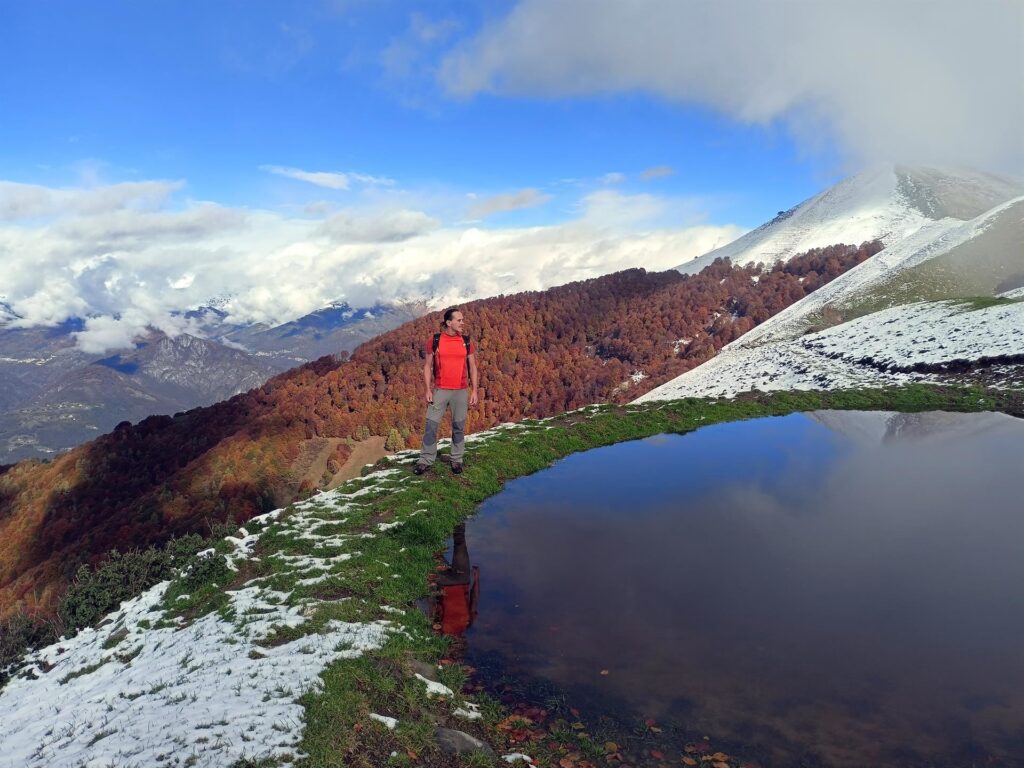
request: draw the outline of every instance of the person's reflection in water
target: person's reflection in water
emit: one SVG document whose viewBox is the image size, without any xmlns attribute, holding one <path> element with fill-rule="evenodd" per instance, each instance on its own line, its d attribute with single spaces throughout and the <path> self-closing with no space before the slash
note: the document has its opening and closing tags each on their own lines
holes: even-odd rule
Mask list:
<svg viewBox="0 0 1024 768">
<path fill-rule="evenodd" d="M 454 549 L 451 563 L 435 576 L 436 589 L 433 598 L 434 627 L 446 635 L 461 638 L 476 619 L 479 594 L 479 567 L 471 566 L 466 542 L 465 523 L 458 525 L 453 531 Z"/>
</svg>

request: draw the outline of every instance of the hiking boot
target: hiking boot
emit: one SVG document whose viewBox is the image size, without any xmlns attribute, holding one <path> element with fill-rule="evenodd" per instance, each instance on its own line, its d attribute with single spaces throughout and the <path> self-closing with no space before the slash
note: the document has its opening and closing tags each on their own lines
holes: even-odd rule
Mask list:
<svg viewBox="0 0 1024 768">
<path fill-rule="evenodd" d="M 452 461 L 451 464 L 451 469 L 452 473 L 458 475 L 463 472 L 463 466 L 461 462 L 456 462 Z"/>
<path fill-rule="evenodd" d="M 430 469 L 430 466 L 421 462 L 417 462 L 411 471 L 416 475 L 422 475 Z"/>
</svg>

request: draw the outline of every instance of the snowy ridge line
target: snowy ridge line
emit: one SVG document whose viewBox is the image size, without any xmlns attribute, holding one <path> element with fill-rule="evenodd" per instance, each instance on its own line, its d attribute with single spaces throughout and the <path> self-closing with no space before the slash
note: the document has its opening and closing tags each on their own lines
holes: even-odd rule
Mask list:
<svg viewBox="0 0 1024 768">
<path fill-rule="evenodd" d="M 854 300 L 872 287 L 902 271 L 921 264 L 973 239 L 990 227 L 1007 210 L 1024 203 L 1024 195 L 1001 204 L 968 222 L 952 219 L 945 219 L 928 223 L 915 233 L 892 245 L 791 305 L 725 347 L 747 347 L 796 337 L 804 331 L 806 318 L 830 304 L 838 307 L 849 306 Z"/>
<path fill-rule="evenodd" d="M 732 242 L 676 268 L 684 273 L 697 272 L 718 257 L 728 257 L 737 265 L 785 260 L 810 249 L 844 243 L 856 245 L 876 239 L 891 247 L 933 221 L 944 220 L 967 221 L 1010 199 L 1024 194 L 1024 187 L 1019 180 L 965 169 L 944 169 L 895 165 L 880 165 L 848 178 L 808 199 Z"/>
<path fill-rule="evenodd" d="M 812 249 L 842 243 L 858 245 L 863 242 L 878 239 L 887 245 L 909 235 L 927 223 L 928 217 L 916 210 L 899 191 L 899 180 L 895 169 L 891 165 L 874 168 L 842 181 L 807 200 L 735 241 L 677 269 L 688 272 L 697 271 L 719 257 L 729 257 L 737 266 L 760 261 L 769 264 L 779 260 L 787 260 L 798 253 Z"/>
<path fill-rule="evenodd" d="M 333 659 L 354 657 L 382 645 L 395 627 L 385 619 L 359 624 L 330 620 L 322 630 L 285 643 L 268 642 L 280 628 L 302 627 L 324 601 L 304 597 L 288 602 L 292 595 L 261 584 L 268 579 L 254 578 L 227 592 L 228 609 L 189 622 L 177 617 L 164 600 L 170 582 L 163 582 L 123 604 L 97 628 L 90 628 L 29 655 L 27 664 L 0 694 L 6 748 L 0 766 L 157 765 L 224 765 L 243 758 L 297 757 L 303 711 L 296 699 L 320 686 L 319 674 Z M 316 539 L 315 526 L 309 523 L 313 508 L 303 503 L 285 517 L 280 509 L 249 521 L 249 528 L 266 526 L 262 531 L 227 538 L 235 550 L 225 557 L 230 568 L 251 555 L 254 545 L 269 530 Z M 326 572 L 357 553 L 335 553 L 338 541 L 330 537 L 330 551 L 321 558 L 276 552 L 267 557 L 286 561 L 295 573 Z M 215 554 L 211 548 L 194 562 Z"/>
<path fill-rule="evenodd" d="M 332 662 L 379 648 L 402 628 L 387 617 L 404 613 L 403 607 L 380 605 L 381 617 L 361 624 L 328 619 L 319 631 L 293 636 L 280 630 L 303 628 L 324 607 L 337 601 L 301 596 L 302 587 L 343 576 L 344 563 L 359 558 L 358 542 L 385 534 L 344 532 L 349 517 L 363 509 L 369 495 L 387 493 L 420 480 L 401 467 L 417 460 L 415 450 L 393 455 L 393 465 L 288 506 L 250 519 L 237 535 L 225 538 L 231 549 L 222 555 L 228 570 L 238 578 L 240 562 L 253 558 L 254 546 L 271 531 L 277 541 L 298 542 L 299 552 L 279 550 L 264 554 L 263 560 L 282 564 L 296 581 L 290 592 L 274 588 L 279 572 L 243 580 L 237 588 L 224 590 L 227 606 L 188 621 L 167 604 L 171 582 L 162 582 L 123 603 L 97 626 L 28 654 L 0 695 L 0 734 L 5 749 L 0 754 L 0 768 L 76 768 L 80 766 L 226 766 L 242 759 L 299 759 L 304 712 L 298 698 L 321 687 L 320 673 Z M 527 432 L 547 429 L 554 418 L 506 424 L 466 437 L 476 443 L 510 431 Z M 592 419 L 604 408 L 594 404 L 573 411 Z M 185 571 L 218 555 L 214 547 L 195 559 Z M 404 524 L 400 518 L 387 529 Z"/>
</svg>

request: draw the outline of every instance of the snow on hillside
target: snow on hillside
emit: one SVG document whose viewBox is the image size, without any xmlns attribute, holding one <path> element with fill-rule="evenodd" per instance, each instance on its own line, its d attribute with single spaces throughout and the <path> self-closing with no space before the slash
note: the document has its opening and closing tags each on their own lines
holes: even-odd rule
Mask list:
<svg viewBox="0 0 1024 768">
<path fill-rule="evenodd" d="M 362 624 L 328 621 L 324 631 L 307 634 L 286 643 L 264 643 L 278 627 L 301 627 L 316 611 L 320 600 L 306 599 L 289 605 L 288 596 L 255 579 L 228 593 L 230 609 L 208 614 L 192 622 L 177 617 L 163 605 L 167 581 L 128 601 L 103 624 L 31 654 L 28 665 L 0 693 L 3 768 L 95 766 L 226 766 L 242 758 L 297 756 L 304 712 L 298 697 L 320 685 L 319 675 L 332 660 L 359 656 L 363 651 L 381 646 L 392 629 L 386 619 Z M 281 552 L 271 555 L 307 577 L 301 584 L 328 578 L 337 562 L 357 556 L 358 537 L 319 532 L 337 525 L 321 518 L 325 510 L 344 511 L 365 488 L 355 494 L 325 493 L 293 507 L 296 512 L 275 525 L 275 535 L 292 535 L 311 542 L 322 555 L 298 556 Z M 261 534 L 241 530 L 229 565 L 248 557 Z M 249 521 L 253 529 L 279 516 L 279 510 Z M 351 548 L 346 554 L 329 554 L 339 547 Z M 376 473 L 380 486 L 390 473 Z"/>
<path fill-rule="evenodd" d="M 1024 301 L 974 308 L 971 304 L 956 300 L 940 302 L 925 302 L 884 310 L 803 338 L 801 342 L 804 347 L 826 357 L 856 362 L 870 359 L 873 366 L 891 369 L 907 369 L 917 366 L 935 367 L 961 360 L 971 361 L 1024 355 Z"/>
<path fill-rule="evenodd" d="M 1024 276 L 1024 196 L 1018 182 L 978 173 L 909 169 L 897 166 L 854 176 L 798 207 L 789 217 L 778 219 L 700 260 L 728 254 L 742 263 L 773 256 L 788 256 L 815 245 L 858 241 L 870 229 L 888 244 L 881 252 L 795 303 L 725 347 L 718 356 L 641 397 L 637 402 L 689 396 L 723 396 L 750 390 L 815 389 L 878 386 L 941 378 L 941 368 L 955 362 L 1024 356 L 1024 303 L 987 306 L 966 311 L 962 303 L 935 300 L 963 296 L 993 296 L 1001 285 L 1017 285 Z M 1010 361 L 1012 369 L 999 368 L 992 384 L 1020 379 L 1019 361 Z M 855 318 L 826 330 L 808 333 L 823 324 L 830 309 L 837 318 Z M 1010 299 L 1024 296 L 1024 288 L 1011 288 L 1000 295 Z"/>
<path fill-rule="evenodd" d="M 790 306 L 735 341 L 732 346 L 747 347 L 796 337 L 806 330 L 807 318 L 828 306 L 847 307 L 868 295 L 870 291 L 901 272 L 974 242 L 979 247 L 1011 252 L 1015 248 L 1019 268 L 1024 272 L 1024 197 L 1018 197 L 1004 203 L 968 222 L 951 219 L 927 223 L 918 231 L 891 246 Z"/>
<path fill-rule="evenodd" d="M 924 302 L 880 311 L 818 333 L 756 346 L 727 346 L 717 357 L 638 398 L 636 403 L 687 397 L 726 397 L 754 389 L 763 391 L 831 389 L 900 385 L 916 381 L 942 381 L 938 368 L 961 361 L 980 361 L 986 358 L 1007 358 L 1024 355 L 1024 301 L 975 308 L 957 300 L 935 302 Z M 915 366 L 928 366 L 936 372 L 913 371 Z"/>
<path fill-rule="evenodd" d="M 371 523 L 368 530 L 357 522 L 371 511 L 375 498 L 421 482 L 408 471 L 418 452 L 405 450 L 391 457 L 404 467 L 379 470 L 290 506 L 249 520 L 236 537 L 228 537 L 220 555 L 214 548 L 198 554 L 204 558 L 224 557 L 226 568 L 234 574 L 258 570 L 257 543 L 270 549 L 261 556 L 267 574 L 238 580 L 238 588 L 222 590 L 228 605 L 191 620 L 176 604 L 190 605 L 190 594 L 169 598 L 181 583 L 163 582 L 123 604 L 100 624 L 28 655 L 0 694 L 0 768 L 43 768 L 187 766 L 218 768 L 246 760 L 279 759 L 287 764 L 304 756 L 299 747 L 306 722 L 301 695 L 322 689 L 321 673 L 336 660 L 356 657 L 383 646 L 394 635 L 409 632 L 401 617 L 408 605 L 379 605 L 379 617 L 362 623 L 334 619 L 346 597 L 315 598 L 307 595 L 347 593 L 347 579 L 364 570 L 398 570 L 394 565 L 364 556 L 373 539 L 423 513 L 419 507 L 388 522 Z M 465 438 L 477 445 L 500 433 L 549 429 L 547 419 L 531 424 L 503 424 Z M 466 700 L 452 715 L 469 720 L 481 718 L 476 704 Z M 416 674 L 430 693 L 452 696 L 452 690 Z M 367 716 L 393 728 L 398 721 L 378 712 Z M 600 405 L 577 410 L 586 418 L 598 414 Z M 523 758 L 516 753 L 502 756 L 509 764 Z"/>
<path fill-rule="evenodd" d="M 974 171 L 915 168 L 897 165 L 876 167 L 846 179 L 725 246 L 677 267 L 681 272 L 696 273 L 719 257 L 728 257 L 736 264 L 785 260 L 810 249 L 843 243 L 854 244 L 877 239 L 888 245 L 898 242 L 933 221 L 971 219 L 1007 200 L 1024 194 L 1024 185 L 1015 180 Z"/>
</svg>

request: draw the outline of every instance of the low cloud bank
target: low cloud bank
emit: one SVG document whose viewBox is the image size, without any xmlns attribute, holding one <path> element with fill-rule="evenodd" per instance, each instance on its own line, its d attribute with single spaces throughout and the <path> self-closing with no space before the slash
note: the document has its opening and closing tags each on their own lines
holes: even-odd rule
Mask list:
<svg viewBox="0 0 1024 768">
<path fill-rule="evenodd" d="M 80 348 L 95 354 L 131 347 L 133 339 L 154 326 L 172 335 L 196 329 L 174 313 L 216 300 L 234 322 L 284 323 L 341 299 L 358 307 L 392 301 L 424 301 L 435 307 L 498 294 L 542 289 L 627 268 L 668 269 L 737 238 L 743 229 L 703 224 L 695 203 L 601 190 L 583 198 L 573 219 L 550 226 L 497 229 L 448 225 L 429 213 L 404 207 L 343 210 L 300 218 L 272 211 L 231 208 L 209 202 L 177 204 L 173 197 L 181 182 L 146 182 L 69 191 L 0 182 L 0 254 L 5 268 L 0 279 L 0 298 L 20 316 L 14 326 L 54 325 L 70 317 L 88 318 L 77 338 Z"/>
</svg>

